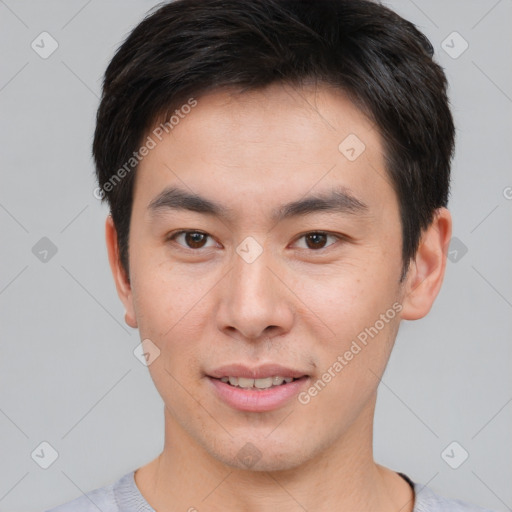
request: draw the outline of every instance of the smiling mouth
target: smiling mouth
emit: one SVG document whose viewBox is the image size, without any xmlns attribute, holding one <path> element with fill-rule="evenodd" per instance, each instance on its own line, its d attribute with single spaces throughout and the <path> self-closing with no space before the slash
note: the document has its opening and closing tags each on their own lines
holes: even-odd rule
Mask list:
<svg viewBox="0 0 512 512">
<path fill-rule="evenodd" d="M 257 390 L 261 391 L 285 385 L 297 380 L 305 379 L 307 376 L 297 378 L 277 376 L 256 379 L 250 378 L 229 376 L 225 376 L 220 378 L 216 379 L 233 387 L 250 390 Z"/>
</svg>

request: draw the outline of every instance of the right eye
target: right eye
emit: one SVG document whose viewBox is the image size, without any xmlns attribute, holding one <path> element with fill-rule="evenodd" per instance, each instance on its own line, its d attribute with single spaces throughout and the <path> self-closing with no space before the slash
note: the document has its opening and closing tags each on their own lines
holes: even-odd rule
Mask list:
<svg viewBox="0 0 512 512">
<path fill-rule="evenodd" d="M 211 237 L 206 233 L 200 231 L 190 230 L 181 230 L 172 234 L 168 239 L 169 240 L 177 241 L 181 237 L 183 237 L 183 243 L 177 243 L 181 246 L 188 249 L 200 249 L 209 247 L 205 245 L 206 240 Z"/>
</svg>

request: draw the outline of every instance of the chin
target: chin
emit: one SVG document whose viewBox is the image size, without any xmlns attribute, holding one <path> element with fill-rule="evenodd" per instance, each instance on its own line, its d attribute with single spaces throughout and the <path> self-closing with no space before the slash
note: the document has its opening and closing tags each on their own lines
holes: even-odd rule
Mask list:
<svg viewBox="0 0 512 512">
<path fill-rule="evenodd" d="M 213 458 L 231 468 L 248 471 L 262 472 L 291 470 L 298 467 L 314 456 L 315 448 L 307 446 L 290 436 L 286 442 L 266 439 L 262 437 L 247 435 L 242 442 L 239 437 L 235 439 L 230 439 L 230 442 L 223 446 L 216 445 L 203 446 Z M 308 448 L 312 449 L 308 455 Z"/>
</svg>

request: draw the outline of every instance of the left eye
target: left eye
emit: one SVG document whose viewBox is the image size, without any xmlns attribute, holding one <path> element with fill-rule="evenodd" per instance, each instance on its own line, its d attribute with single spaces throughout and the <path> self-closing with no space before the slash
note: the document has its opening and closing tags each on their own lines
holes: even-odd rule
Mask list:
<svg viewBox="0 0 512 512">
<path fill-rule="evenodd" d="M 340 239 L 340 237 L 323 232 L 311 232 L 301 236 L 298 240 L 305 239 L 306 249 L 311 249 L 315 250 L 324 249 L 328 238 L 332 238 L 336 241 Z"/>
</svg>

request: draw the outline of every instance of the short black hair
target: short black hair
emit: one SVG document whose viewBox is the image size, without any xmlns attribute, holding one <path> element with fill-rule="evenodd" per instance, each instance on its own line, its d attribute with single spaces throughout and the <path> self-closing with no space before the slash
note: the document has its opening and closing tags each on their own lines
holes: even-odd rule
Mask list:
<svg viewBox="0 0 512 512">
<path fill-rule="evenodd" d="M 447 81 L 441 66 L 433 60 L 434 49 L 426 36 L 411 23 L 380 3 L 369 0 L 176 0 L 158 7 L 136 26 L 117 51 L 106 69 L 93 144 L 99 197 L 108 201 L 116 229 L 121 263 L 129 279 L 128 244 L 134 180 L 139 155 L 134 156 L 153 127 L 189 100 L 216 89 L 230 88 L 240 92 L 262 89 L 277 82 L 298 86 L 313 82 L 333 86 L 344 92 L 359 109 L 375 123 L 382 137 L 388 177 L 398 197 L 402 228 L 402 280 L 417 250 L 423 229 L 431 224 L 436 209 L 447 206 L 450 182 L 450 167 L 454 144 L 455 130 L 447 96 Z"/>
</svg>

